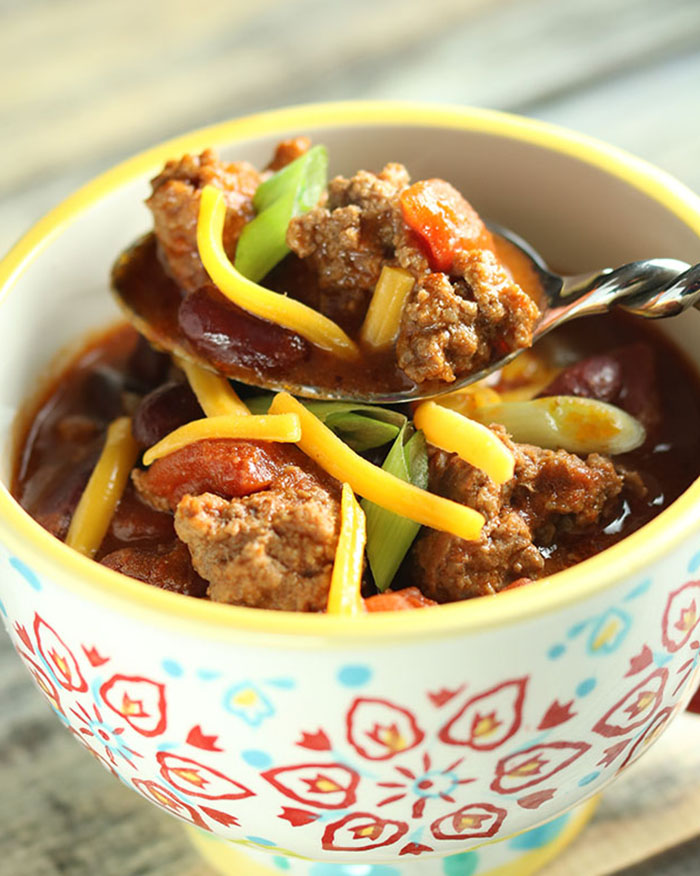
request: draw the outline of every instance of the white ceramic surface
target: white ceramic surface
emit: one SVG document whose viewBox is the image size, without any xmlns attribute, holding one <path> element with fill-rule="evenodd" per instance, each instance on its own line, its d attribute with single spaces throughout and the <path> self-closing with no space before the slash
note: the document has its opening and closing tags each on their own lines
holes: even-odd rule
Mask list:
<svg viewBox="0 0 700 876">
<path fill-rule="evenodd" d="M 417 612 L 352 619 L 284 615 L 196 602 L 131 581 L 81 558 L 43 532 L 9 498 L 10 422 L 58 349 L 117 316 L 106 290 L 109 265 L 118 251 L 148 226 L 147 180 L 171 149 L 162 147 L 112 172 L 44 221 L 0 267 L 0 424 L 3 447 L 0 495 L 0 613 L 16 648 L 61 719 L 104 765 L 146 798 L 203 830 L 245 844 L 326 862 L 384 863 L 400 870 L 403 862 L 469 852 L 488 839 L 507 837 L 552 819 L 599 790 L 639 755 L 687 700 L 697 683 L 700 644 L 700 487 L 698 483 L 655 522 L 610 551 L 550 579 L 491 599 Z M 443 175 L 461 189 L 484 215 L 511 227 L 535 244 L 552 263 L 575 271 L 652 255 L 700 261 L 700 202 L 672 180 L 631 158 L 548 127 L 480 111 L 355 105 L 290 110 L 192 135 L 172 146 L 172 152 L 221 144 L 223 155 L 263 163 L 277 139 L 303 132 L 328 145 L 333 173 L 378 167 L 388 159 L 405 162 L 415 178 Z M 700 365 L 700 314 L 692 312 L 663 326 Z"/>
</svg>

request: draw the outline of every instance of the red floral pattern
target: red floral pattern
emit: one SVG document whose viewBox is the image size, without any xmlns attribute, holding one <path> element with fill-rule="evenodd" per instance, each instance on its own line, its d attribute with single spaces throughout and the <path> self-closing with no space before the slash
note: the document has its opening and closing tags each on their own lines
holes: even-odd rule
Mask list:
<svg viewBox="0 0 700 876">
<path fill-rule="evenodd" d="M 85 692 L 88 687 L 74 655 L 54 629 L 37 614 L 34 621 L 34 630 L 39 651 L 46 662 L 50 667 L 61 687 L 68 691 Z"/>
<path fill-rule="evenodd" d="M 262 777 L 284 795 L 300 803 L 324 809 L 343 809 L 352 805 L 356 800 L 356 790 L 360 780 L 359 773 L 339 763 L 324 764 L 320 763 L 306 763 L 300 765 L 275 768 L 262 773 Z"/>
<path fill-rule="evenodd" d="M 434 821 L 431 825 L 431 832 L 436 839 L 441 840 L 488 838 L 495 836 L 500 829 L 508 813 L 505 809 L 485 803 L 465 805 L 457 810 Z"/>
<path fill-rule="evenodd" d="M 391 759 L 397 755 L 415 748 L 424 739 L 424 733 L 418 726 L 414 717 L 407 709 L 385 700 L 369 698 L 359 698 L 352 704 L 346 719 L 348 740 L 359 755 L 369 760 L 380 761 Z"/>
<path fill-rule="evenodd" d="M 674 653 L 689 641 L 700 620 L 700 581 L 690 581 L 670 594 L 664 613 L 662 623 L 662 636 L 663 644 L 669 652 Z"/>
<path fill-rule="evenodd" d="M 502 759 L 496 766 L 496 777 L 490 787 L 499 794 L 511 794 L 536 785 L 569 767 L 592 747 L 586 742 L 553 742 L 546 744 L 535 745 Z"/>
<path fill-rule="evenodd" d="M 405 699 L 343 693 L 345 705 L 321 727 L 316 710 L 310 726 L 278 724 L 281 745 L 267 743 L 268 751 L 307 752 L 304 763 L 267 763 L 256 769 L 236 757 L 244 746 L 230 730 L 230 714 L 197 714 L 182 708 L 178 686 L 188 667 L 175 673 L 163 662 L 168 680 L 139 673 L 137 660 L 117 660 L 103 640 L 74 641 L 39 615 L 11 622 L 16 648 L 46 699 L 71 723 L 71 730 L 94 757 L 160 807 L 193 825 L 236 837 L 259 833 L 261 807 L 288 831 L 304 836 L 306 845 L 332 853 L 360 853 L 395 847 L 383 857 L 418 856 L 449 845 L 453 851 L 523 828 L 527 812 L 538 810 L 538 818 L 550 818 L 570 803 L 579 779 L 601 771 L 623 770 L 639 757 L 668 724 L 700 670 L 700 581 L 691 581 L 665 595 L 655 638 L 625 642 L 623 658 L 611 665 L 617 674 L 604 689 L 617 691 L 617 702 L 591 695 L 590 677 L 568 678 L 560 672 L 543 696 L 543 675 L 532 674 L 474 687 L 456 670 Z M 551 659 L 586 638 L 579 634 L 599 621 L 600 615 L 577 622 L 555 648 L 538 648 Z M 254 728 L 244 729 L 252 761 L 265 753 L 253 741 Z M 290 690 L 289 680 L 261 677 L 254 684 Z M 464 805 L 466 792 L 483 801 Z M 591 715 L 592 702 L 601 703 Z"/>
<path fill-rule="evenodd" d="M 347 815 L 338 821 L 328 825 L 323 834 L 322 843 L 323 849 L 335 851 L 367 851 L 394 844 L 408 832 L 408 825 L 403 822 L 379 818 L 369 813 L 362 812 Z"/>
<path fill-rule="evenodd" d="M 517 732 L 521 724 L 523 706 L 528 678 L 521 678 L 500 684 L 484 692 L 470 698 L 458 712 L 439 732 L 439 738 L 447 744 L 467 746 L 478 751 L 491 751 L 501 746 Z"/>
<path fill-rule="evenodd" d="M 167 726 L 166 710 L 165 685 L 146 678 L 116 674 L 100 687 L 100 695 L 108 707 L 127 722 L 130 727 L 143 736 L 152 737 L 161 735 Z"/>
<path fill-rule="evenodd" d="M 659 668 L 653 672 L 642 681 L 638 683 L 599 720 L 593 727 L 594 732 L 606 737 L 611 737 L 625 735 L 642 726 L 655 712 L 661 702 L 669 671 L 665 668 Z"/>
<path fill-rule="evenodd" d="M 181 819 L 205 830 L 210 829 L 196 809 L 183 801 L 170 790 L 162 785 L 154 781 L 135 778 L 131 781 L 137 791 L 160 807 Z"/>
<path fill-rule="evenodd" d="M 161 775 L 171 786 L 193 797 L 199 797 L 211 800 L 236 800 L 254 796 L 254 792 L 238 782 L 233 780 L 219 771 L 204 765 L 192 759 L 168 752 L 158 752 L 157 760 L 161 767 Z"/>
</svg>

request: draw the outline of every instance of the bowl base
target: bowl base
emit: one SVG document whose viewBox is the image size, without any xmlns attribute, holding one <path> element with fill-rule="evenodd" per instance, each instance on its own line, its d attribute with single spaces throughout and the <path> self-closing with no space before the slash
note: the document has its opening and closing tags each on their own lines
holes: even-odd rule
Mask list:
<svg viewBox="0 0 700 876">
<path fill-rule="evenodd" d="M 301 876 L 438 876 L 531 876 L 539 871 L 569 845 L 583 829 L 593 814 L 599 798 L 592 798 L 566 814 L 539 827 L 514 837 L 485 845 L 475 850 L 437 859 L 433 857 L 388 864 L 345 863 L 320 862 L 291 856 L 281 850 L 277 853 L 272 849 L 265 851 L 248 843 L 227 842 L 195 827 L 186 827 L 190 840 L 202 857 L 219 873 L 229 876 Z"/>
</svg>

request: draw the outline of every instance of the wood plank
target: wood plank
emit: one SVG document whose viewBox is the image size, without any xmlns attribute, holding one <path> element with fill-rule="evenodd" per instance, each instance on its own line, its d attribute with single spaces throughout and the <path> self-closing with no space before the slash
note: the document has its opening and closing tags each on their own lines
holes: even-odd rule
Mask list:
<svg viewBox="0 0 700 876">
<path fill-rule="evenodd" d="M 615 144 L 655 163 L 676 176 L 696 191 L 700 192 L 700 115 L 697 110 L 700 91 L 700 50 L 668 60 L 662 64 L 600 83 L 582 93 L 545 101 L 532 107 L 533 115 L 577 129 Z"/>
</svg>

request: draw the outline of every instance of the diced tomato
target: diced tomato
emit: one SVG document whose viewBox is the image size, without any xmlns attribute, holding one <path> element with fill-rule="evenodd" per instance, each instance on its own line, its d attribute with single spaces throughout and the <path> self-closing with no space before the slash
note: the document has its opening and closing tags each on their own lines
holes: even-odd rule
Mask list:
<svg viewBox="0 0 700 876">
<path fill-rule="evenodd" d="M 185 494 L 198 495 L 207 491 L 226 498 L 244 496 L 267 488 L 273 479 L 290 460 L 290 452 L 286 447 L 272 443 L 233 440 L 229 439 L 212 439 L 193 443 L 154 462 L 138 479 L 138 486 L 147 500 L 155 504 L 154 497 L 162 498 L 173 511 Z"/>
<path fill-rule="evenodd" d="M 418 588 L 410 587 L 399 591 L 386 590 L 386 592 L 374 595 L 364 600 L 367 611 L 372 612 L 397 611 L 414 609 L 437 605 L 434 601 L 424 596 Z"/>
<path fill-rule="evenodd" d="M 430 179 L 416 182 L 401 194 L 400 201 L 404 221 L 426 244 L 432 269 L 437 272 L 450 273 L 455 255 L 458 251 L 478 248 L 493 249 L 493 239 L 475 210 L 453 186 L 441 179 Z"/>
<path fill-rule="evenodd" d="M 515 580 L 502 589 L 505 590 L 511 590 L 519 588 L 527 585 L 532 583 L 533 579 L 525 577 L 522 577 Z"/>
</svg>

